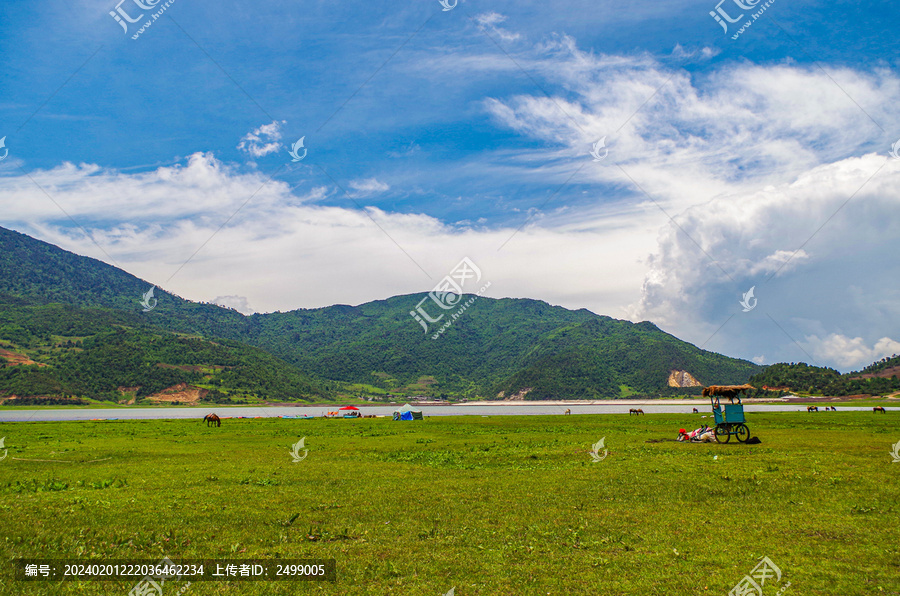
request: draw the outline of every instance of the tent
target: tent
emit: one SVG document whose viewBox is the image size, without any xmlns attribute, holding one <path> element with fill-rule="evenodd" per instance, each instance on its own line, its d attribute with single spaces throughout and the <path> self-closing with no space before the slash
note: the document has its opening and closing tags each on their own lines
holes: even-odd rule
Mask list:
<svg viewBox="0 0 900 596">
<path fill-rule="evenodd" d="M 407 403 L 398 410 L 393 413 L 393 420 L 423 420 L 423 415 L 421 410 L 416 410 Z"/>
<path fill-rule="evenodd" d="M 339 408 L 339 412 L 343 411 L 343 417 L 361 417 L 361 413 L 358 407 L 352 406 L 347 406 Z"/>
</svg>

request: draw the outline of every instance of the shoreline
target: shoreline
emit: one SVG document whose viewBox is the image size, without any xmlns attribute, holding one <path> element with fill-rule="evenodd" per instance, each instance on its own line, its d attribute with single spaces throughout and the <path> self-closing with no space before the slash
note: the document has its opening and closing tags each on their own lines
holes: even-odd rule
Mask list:
<svg viewBox="0 0 900 596">
<path fill-rule="evenodd" d="M 695 405 L 699 403 L 709 404 L 709 398 L 700 397 L 692 399 L 662 399 L 658 398 L 644 399 L 585 400 L 548 400 L 482 401 L 451 404 L 457 406 L 576 406 L 580 405 L 603 406 L 640 405 L 646 406 L 655 405 Z M 785 402 L 789 399 L 795 399 L 799 397 L 791 395 L 780 398 L 744 398 L 741 403 L 748 404 L 779 403 Z"/>
<path fill-rule="evenodd" d="M 407 403 L 415 407 L 456 407 L 463 408 L 467 406 L 512 407 L 530 406 L 567 408 L 581 406 L 695 406 L 699 404 L 709 407 L 709 398 L 692 398 L 671 399 L 659 398 L 593 400 L 482 400 L 463 403 L 403 401 L 393 403 L 377 402 L 358 403 L 348 402 L 310 403 L 284 402 L 266 402 L 254 404 L 182 404 L 175 406 L 168 404 L 155 404 L 127 405 L 118 403 L 81 405 L 0 405 L 0 412 L 59 410 L 116 410 L 120 411 L 166 409 L 208 411 L 217 409 L 226 411 L 233 408 L 255 408 L 263 410 L 271 408 L 321 409 L 333 410 L 350 404 L 362 409 L 373 407 L 398 409 Z M 890 405 L 900 401 L 900 396 L 799 396 L 791 394 L 778 398 L 743 398 L 742 403 L 746 405 L 811 404 L 831 403 L 839 405 L 856 405 L 860 402 Z"/>
</svg>

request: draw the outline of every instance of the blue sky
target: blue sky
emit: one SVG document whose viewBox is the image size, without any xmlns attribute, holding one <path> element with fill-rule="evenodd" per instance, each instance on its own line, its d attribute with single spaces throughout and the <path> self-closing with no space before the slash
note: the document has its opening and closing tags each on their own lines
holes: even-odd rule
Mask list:
<svg viewBox="0 0 900 596">
<path fill-rule="evenodd" d="M 884 255 L 896 254 L 899 163 L 887 153 L 900 136 L 897 3 L 763 1 L 725 0 L 720 6 L 728 16 L 766 11 L 734 40 L 741 20 L 726 35 L 710 14 L 718 2 L 463 2 L 446 12 L 438 2 L 175 2 L 135 40 L 138 27 L 166 2 L 125 0 L 120 6 L 128 16 L 146 15 L 125 33 L 110 14 L 117 2 L 77 1 L 44 3 L 8 2 L 0 6 L 0 133 L 10 154 L 0 162 L 0 224 L 114 264 L 182 296 L 265 312 L 364 301 L 429 289 L 466 255 L 493 281 L 488 296 L 528 297 L 632 320 L 648 319 L 696 345 L 761 362 L 804 361 L 848 369 L 900 350 L 897 265 Z M 295 164 L 286 151 L 302 136 L 309 154 Z M 738 301 L 753 286 L 760 307 L 745 313 Z M 596 163 L 588 151 L 603 136 L 610 154 Z"/>
</svg>

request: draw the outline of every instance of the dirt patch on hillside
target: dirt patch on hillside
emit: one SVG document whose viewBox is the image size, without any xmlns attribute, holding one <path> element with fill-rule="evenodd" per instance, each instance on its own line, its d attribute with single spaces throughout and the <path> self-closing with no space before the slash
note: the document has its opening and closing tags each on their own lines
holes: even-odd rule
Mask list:
<svg viewBox="0 0 900 596">
<path fill-rule="evenodd" d="M 508 397 L 504 397 L 506 392 L 500 392 L 497 397 L 500 398 L 504 401 L 524 401 L 526 395 L 534 388 L 530 387 L 527 387 L 513 394 Z"/>
<path fill-rule="evenodd" d="M 117 402 L 120 404 L 131 405 L 135 404 L 137 391 L 142 387 L 140 386 L 128 387 L 120 386 L 116 389 L 125 397 L 130 397 L 130 399 L 122 399 Z"/>
<path fill-rule="evenodd" d="M 701 386 L 701 383 L 688 372 L 683 370 L 672 370 L 668 378 L 668 387 L 696 387 Z"/>
<path fill-rule="evenodd" d="M 208 394 L 208 390 L 188 385 L 184 383 L 180 383 L 155 394 L 148 396 L 147 400 L 158 403 L 167 403 L 178 402 L 182 404 L 196 404 Z"/>
<path fill-rule="evenodd" d="M 889 378 L 895 376 L 900 377 L 900 366 L 897 366 L 884 369 L 875 373 L 870 373 L 852 377 L 852 379 L 865 379 L 877 377 L 884 378 Z"/>
<path fill-rule="evenodd" d="M 43 367 L 48 365 L 36 362 L 24 355 L 0 348 L 0 358 L 7 360 L 5 364 L 6 366 L 29 365 L 34 365 Z"/>
</svg>

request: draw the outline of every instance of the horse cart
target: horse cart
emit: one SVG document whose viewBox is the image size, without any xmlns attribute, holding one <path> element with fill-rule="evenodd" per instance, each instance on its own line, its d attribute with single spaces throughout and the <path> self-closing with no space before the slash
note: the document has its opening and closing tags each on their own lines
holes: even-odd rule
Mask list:
<svg viewBox="0 0 900 596">
<path fill-rule="evenodd" d="M 703 389 L 702 396 L 710 398 L 713 413 L 716 425 L 714 432 L 717 442 L 726 444 L 734 434 L 738 442 L 746 442 L 750 437 L 750 432 L 745 422 L 744 410 L 740 395 L 745 391 L 756 388 L 750 385 L 746 385 L 718 386 L 710 386 Z M 720 397 L 728 398 L 731 403 L 727 404 L 720 404 Z M 737 405 L 733 402 L 737 398 Z"/>
</svg>

